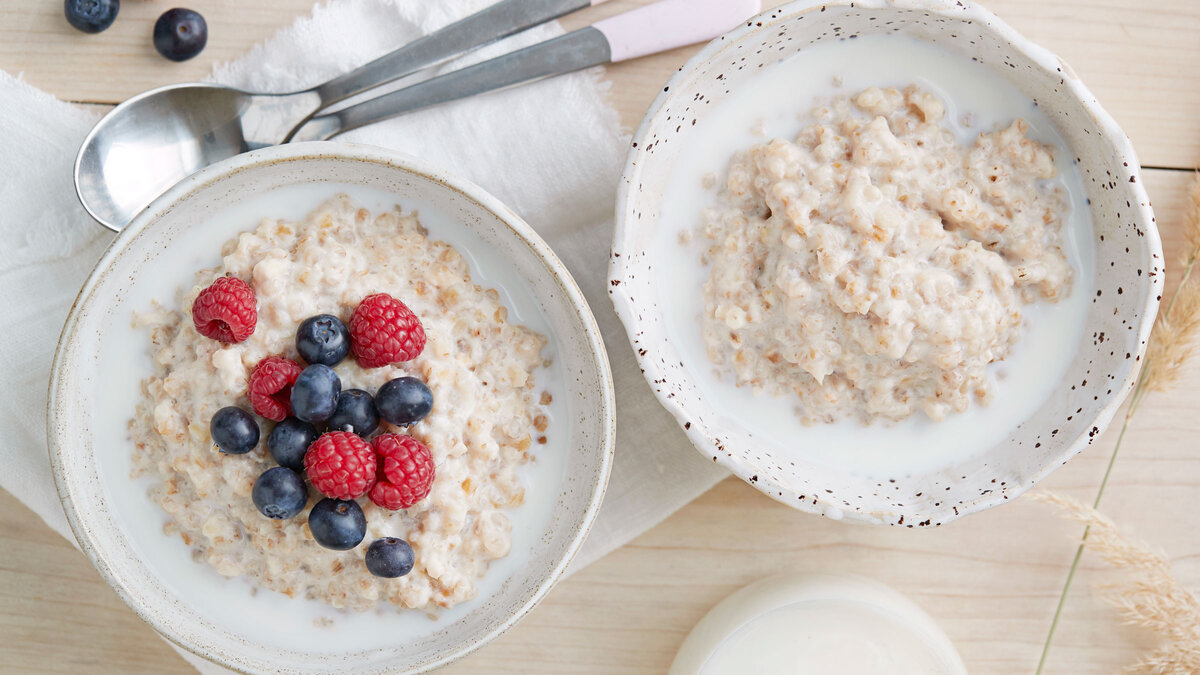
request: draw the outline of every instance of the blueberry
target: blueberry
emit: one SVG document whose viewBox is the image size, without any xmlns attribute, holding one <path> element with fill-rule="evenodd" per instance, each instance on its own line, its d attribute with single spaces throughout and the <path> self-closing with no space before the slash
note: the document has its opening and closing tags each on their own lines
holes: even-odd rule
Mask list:
<svg viewBox="0 0 1200 675">
<path fill-rule="evenodd" d="M 391 537 L 385 537 L 376 540 L 370 544 L 365 555 L 365 562 L 369 572 L 374 576 L 386 578 L 395 578 L 405 576 L 412 570 L 415 560 L 414 552 L 409 543 L 402 539 Z"/>
<path fill-rule="evenodd" d="M 283 519 L 290 518 L 300 513 L 307 502 L 307 490 L 305 482 L 299 473 L 291 469 L 280 466 L 269 469 L 259 476 L 252 487 L 252 499 L 255 505 L 264 516 L 274 519 Z"/>
<path fill-rule="evenodd" d="M 210 420 L 210 433 L 213 440 L 222 452 L 228 454 L 244 454 L 250 452 L 258 443 L 260 436 L 259 426 L 251 414 L 240 408 L 233 406 L 228 406 L 217 411 Z"/>
<path fill-rule="evenodd" d="M 429 414 L 433 406 L 433 394 L 425 383 L 415 377 L 402 377 L 386 382 L 378 391 L 375 398 L 375 407 L 383 419 L 396 425 L 406 425 L 419 421 Z"/>
<path fill-rule="evenodd" d="M 118 14 L 120 4 L 119 0 L 65 0 L 64 9 L 67 21 L 75 28 L 83 32 L 92 34 L 102 32 L 112 25 Z"/>
<path fill-rule="evenodd" d="M 293 415 L 303 421 L 311 423 L 325 421 L 335 412 L 341 390 L 340 379 L 333 369 L 323 364 L 314 364 L 305 368 L 297 378 L 292 387 L 290 398 Z"/>
<path fill-rule="evenodd" d="M 336 550 L 349 550 L 358 545 L 365 536 L 366 520 L 361 508 L 355 501 L 325 498 L 313 505 L 308 521 L 313 537 L 321 546 Z"/>
<path fill-rule="evenodd" d="M 281 466 L 300 472 L 304 471 L 303 460 L 309 446 L 318 438 L 319 434 L 315 426 L 294 417 L 289 417 L 275 425 L 267 439 L 267 449 L 275 461 Z"/>
<path fill-rule="evenodd" d="M 363 437 L 368 436 L 378 428 L 379 422 L 379 415 L 376 410 L 373 398 L 368 392 L 357 389 L 350 389 L 342 392 L 339 396 L 334 414 L 328 418 L 327 425 L 329 430 L 349 431 Z"/>
<path fill-rule="evenodd" d="M 207 27 L 205 19 L 198 13 L 190 9 L 174 8 L 161 15 L 154 26 L 153 37 L 154 46 L 163 57 L 175 61 L 183 61 L 193 58 L 203 50 L 207 41 Z"/>
<path fill-rule="evenodd" d="M 349 353 L 351 346 L 349 331 L 340 319 L 332 315 L 324 314 L 309 318 L 300 324 L 296 336 L 296 347 L 301 357 L 309 364 L 321 363 L 332 367 L 341 362 Z"/>
</svg>

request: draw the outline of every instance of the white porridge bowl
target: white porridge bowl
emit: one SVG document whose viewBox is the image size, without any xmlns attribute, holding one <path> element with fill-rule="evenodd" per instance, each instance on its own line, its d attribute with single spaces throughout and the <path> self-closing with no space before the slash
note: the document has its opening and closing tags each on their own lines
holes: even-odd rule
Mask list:
<svg viewBox="0 0 1200 675">
<path fill-rule="evenodd" d="M 1132 387 L 1157 309 L 1163 282 L 1161 244 L 1130 141 L 1063 61 L 1027 40 L 979 5 L 951 0 L 862 0 L 823 3 L 801 0 L 765 12 L 708 45 L 667 82 L 633 138 L 618 197 L 608 290 L 650 385 L 705 458 L 724 467 L 774 499 L 801 510 L 862 523 L 928 528 L 1015 498 L 1097 439 Z M 1034 138 L 1057 144 L 1055 160 L 1070 195 L 1068 247 L 1079 260 L 1067 309 L 1035 315 L 1055 318 L 1063 349 L 1023 358 L 1028 367 L 995 362 L 997 401 L 933 422 L 920 413 L 898 424 L 848 421 L 805 426 L 796 418 L 794 401 L 737 387 L 731 375 L 716 370 L 699 335 L 703 308 L 697 299 L 708 274 L 690 240 L 703 236 L 700 206 L 722 179 L 730 154 L 711 148 L 742 148 L 799 130 L 798 117 L 814 107 L 813 91 L 851 94 L 867 86 L 902 86 L 914 82 L 946 98 L 948 108 L 976 115 L 946 116 L 956 133 L 990 131 L 996 107 L 1015 97 L 1025 102 Z M 763 106 L 758 119 L 743 116 L 745 100 Z M 710 170 L 714 175 L 679 188 L 678 180 Z M 965 104 L 954 97 L 962 90 L 976 96 Z M 754 120 L 734 129 L 729 120 Z"/>
<path fill-rule="evenodd" d="M 552 251 L 522 219 L 482 189 L 419 160 L 380 149 L 345 144 L 309 143 L 270 148 L 232 158 L 189 177 L 161 196 L 120 233 L 98 263 L 74 304 L 58 346 L 48 408 L 50 453 L 60 497 L 76 538 L 100 573 L 130 607 L 171 642 L 199 656 L 242 672 L 335 673 L 421 672 L 443 665 L 488 642 L 525 616 L 555 584 L 586 537 L 605 492 L 613 451 L 614 416 L 612 379 L 599 331 L 578 287 Z M 336 609 L 322 602 L 256 588 L 243 577 L 223 578 L 209 565 L 192 559 L 191 548 L 163 530 L 168 517 L 147 495 L 147 480 L 130 478 L 132 446 L 127 426 L 141 393 L 140 382 L 152 372 L 149 334 L 131 327 L 131 315 L 156 301 L 173 308 L 177 289 L 192 287 L 195 271 L 221 263 L 221 244 L 266 217 L 300 219 L 325 199 L 344 191 L 361 205 L 377 213 L 397 205 L 418 212 L 431 237 L 452 244 L 468 262 L 473 282 L 497 290 L 510 318 L 547 336 L 547 364 L 536 371 L 538 389 L 552 392 L 547 439 L 518 470 L 526 492 L 523 505 L 507 510 L 513 524 L 511 553 L 495 561 L 479 581 L 479 595 L 433 616 L 386 605 L 362 613 Z"/>
</svg>

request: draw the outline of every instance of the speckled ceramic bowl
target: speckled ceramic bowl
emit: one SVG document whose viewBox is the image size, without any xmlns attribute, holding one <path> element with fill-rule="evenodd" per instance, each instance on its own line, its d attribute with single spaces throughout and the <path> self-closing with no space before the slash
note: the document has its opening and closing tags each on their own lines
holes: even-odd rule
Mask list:
<svg viewBox="0 0 1200 675">
<path fill-rule="evenodd" d="M 196 654 L 239 671 L 267 673 L 367 673 L 424 671 L 442 665 L 489 641 L 522 618 L 553 586 L 586 536 L 604 494 L 613 452 L 614 413 L 611 377 L 600 333 L 578 287 L 552 251 L 519 217 L 480 188 L 415 159 L 378 149 L 334 143 L 308 143 L 271 148 L 242 155 L 199 172 L 166 192 L 122 231 L 94 269 L 71 311 L 57 352 L 48 406 L 50 453 L 61 500 L 78 542 L 107 581 L 138 614 L 172 642 Z M 152 300 L 174 307 L 176 289 L 193 284 L 194 271 L 220 263 L 220 244 L 268 216 L 297 218 L 341 190 L 376 212 L 398 204 L 419 211 L 431 237 L 453 244 L 469 262 L 474 282 L 500 289 L 511 317 L 547 335 L 550 364 L 538 371 L 539 385 L 553 394 L 548 441 L 520 471 L 526 491 L 525 504 L 509 512 L 513 522 L 512 553 L 494 563 L 480 583 L 480 595 L 432 618 L 414 611 L 339 612 L 319 602 L 252 588 L 246 579 L 223 579 L 208 565 L 192 561 L 190 547 L 162 530 L 168 516 L 147 495 L 147 481 L 130 479 L 132 446 L 126 429 L 140 394 L 140 381 L 152 372 L 148 335 L 131 327 L 131 313 L 150 308 Z"/>
<path fill-rule="evenodd" d="M 1157 307 L 1162 285 L 1161 244 L 1130 142 L 1069 67 L 1049 51 L 1030 43 L 986 10 L 972 3 L 949 0 L 863 0 L 823 3 L 801 0 L 764 13 L 708 45 L 668 81 L 634 137 L 619 193 L 610 272 L 610 293 L 648 380 L 664 406 L 673 413 L 700 452 L 779 501 L 805 511 L 867 523 L 921 527 L 934 526 L 1014 498 L 1091 443 L 1107 425 L 1132 386 Z M 656 279 L 655 265 L 665 258 L 666 238 L 656 238 L 664 192 L 682 148 L 703 141 L 705 116 L 762 70 L 812 45 L 893 31 L 936 44 L 965 58 L 979 61 L 1034 100 L 1058 130 L 1078 164 L 1094 223 L 1095 288 L 1078 348 L 1064 376 L 1043 406 L 984 451 L 935 466 L 882 471 L 866 466 L 850 470 L 815 461 L 807 449 L 793 447 L 727 416 L 720 394 L 702 396 L 696 373 L 712 364 L 689 358 L 668 337 L 665 307 L 672 302 Z"/>
</svg>

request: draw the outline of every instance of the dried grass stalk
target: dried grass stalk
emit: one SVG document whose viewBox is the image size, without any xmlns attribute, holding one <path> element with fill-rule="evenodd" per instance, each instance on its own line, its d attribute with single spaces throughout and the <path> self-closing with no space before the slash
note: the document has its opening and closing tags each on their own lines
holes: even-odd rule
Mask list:
<svg viewBox="0 0 1200 675">
<path fill-rule="evenodd" d="M 1164 637 L 1164 645 L 1131 667 L 1136 673 L 1200 675 L 1200 605 L 1194 596 L 1175 581 L 1163 556 L 1145 546 L 1131 544 L 1120 537 L 1113 524 L 1094 509 L 1099 506 L 1131 419 L 1147 391 L 1166 391 L 1178 381 L 1185 363 L 1192 354 L 1200 327 L 1200 273 L 1194 269 L 1200 264 L 1200 173 L 1196 173 L 1189 190 L 1183 225 L 1186 244 L 1181 260 L 1180 282 L 1155 323 L 1139 377 L 1130 398 L 1120 433 L 1092 507 L 1049 493 L 1037 494 L 1033 498 L 1057 504 L 1086 526 L 1067 576 L 1037 667 L 1037 675 L 1043 672 L 1058 624 L 1085 546 L 1090 546 L 1117 567 L 1134 571 L 1133 578 L 1116 586 L 1118 592 L 1110 598 L 1122 611 L 1128 622 L 1149 627 Z"/>
<path fill-rule="evenodd" d="M 1187 246 L 1181 260 L 1182 274 L 1180 284 L 1167 306 L 1160 314 L 1150 338 L 1144 365 L 1143 388 L 1152 391 L 1166 391 L 1178 381 L 1184 364 L 1195 348 L 1195 339 L 1200 330 L 1200 275 L 1194 269 L 1200 257 L 1200 174 L 1197 174 L 1189 190 L 1189 198 L 1184 218 L 1184 230 Z"/>
<path fill-rule="evenodd" d="M 1184 217 L 1184 232 L 1189 251 L 1184 257 L 1185 264 L 1189 259 L 1194 260 L 1200 252 L 1200 173 L 1197 173 L 1188 191 L 1188 203 Z"/>
<path fill-rule="evenodd" d="M 1094 509 L 1076 500 L 1045 491 L 1040 491 L 1032 495 L 1034 499 L 1058 506 L 1067 516 L 1089 527 L 1086 546 L 1100 555 L 1105 562 L 1128 574 L 1122 580 L 1104 587 L 1108 592 L 1105 598 L 1119 609 L 1127 624 L 1142 626 L 1156 633 L 1162 640 L 1160 646 L 1129 667 L 1129 671 L 1149 675 L 1193 675 L 1200 672 L 1200 600 L 1175 578 L 1164 554 L 1143 543 L 1130 541 L 1123 537 L 1112 521 Z"/>
<path fill-rule="evenodd" d="M 1195 348 L 1195 338 L 1200 329 L 1200 275 L 1193 274 L 1180 287 L 1169 310 L 1161 314 L 1151 335 L 1145 359 L 1145 389 L 1162 392 L 1172 387 L 1180 378 L 1183 367 Z"/>
</svg>

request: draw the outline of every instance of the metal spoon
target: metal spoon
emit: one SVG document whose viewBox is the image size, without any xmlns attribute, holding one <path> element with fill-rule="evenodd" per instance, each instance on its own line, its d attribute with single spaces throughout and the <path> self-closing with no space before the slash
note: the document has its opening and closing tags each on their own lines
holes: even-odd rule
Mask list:
<svg viewBox="0 0 1200 675">
<path fill-rule="evenodd" d="M 335 112 L 313 116 L 313 109 L 326 104 L 312 97 L 301 111 L 292 97 L 319 96 L 316 90 L 278 97 L 251 94 L 214 85 L 191 84 L 156 89 L 124 102 L 108 114 L 86 138 L 75 165 L 75 183 L 82 204 L 102 225 L 116 231 L 169 186 L 205 166 L 246 151 L 283 142 L 329 139 L 343 132 L 418 109 L 533 80 L 633 58 L 715 38 L 759 10 L 761 0 L 664 0 L 597 22 L 592 26 L 389 93 Z M 439 31 L 360 69 L 357 73 L 387 59 L 413 64 L 416 60 L 392 58 L 413 45 L 439 36 Z M 507 0 L 493 7 L 536 3 L 548 12 L 548 0 Z M 588 4 L 577 1 L 551 3 L 559 8 Z M 342 98 L 353 94 L 344 83 L 337 88 Z M 458 23 L 474 21 L 480 13 Z M 500 36 L 493 27 L 487 34 Z"/>
<path fill-rule="evenodd" d="M 87 136 L 77 158 L 75 168 L 76 189 L 85 209 L 104 226 L 118 232 L 140 210 L 170 186 L 199 169 L 242 152 L 283 142 L 288 132 L 317 111 L 342 100 L 534 26 L 605 0 L 505 0 L 416 40 L 353 71 L 308 90 L 283 94 L 257 94 L 215 84 L 178 84 L 151 90 L 129 99 L 108 113 Z"/>
</svg>

